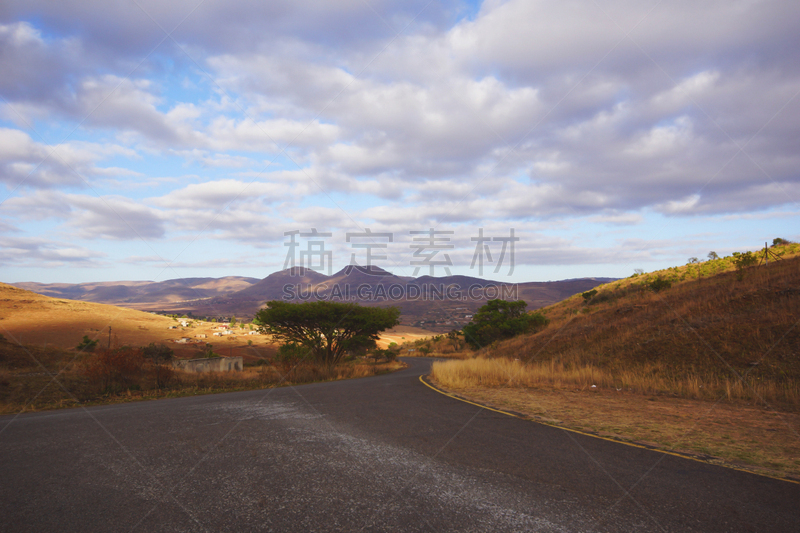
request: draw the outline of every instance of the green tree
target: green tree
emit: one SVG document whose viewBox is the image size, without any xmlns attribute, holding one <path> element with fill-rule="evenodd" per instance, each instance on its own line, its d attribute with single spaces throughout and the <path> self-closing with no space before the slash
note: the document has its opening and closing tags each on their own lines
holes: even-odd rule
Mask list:
<svg viewBox="0 0 800 533">
<path fill-rule="evenodd" d="M 271 301 L 256 314 L 256 319 L 263 323 L 260 330 L 285 343 L 294 343 L 305 348 L 315 360 L 329 366 L 337 364 L 349 350 L 377 341 L 379 332 L 397 325 L 400 312 L 397 308 L 362 307 L 357 304 L 323 301 L 292 303 L 281 301 Z"/>
<path fill-rule="evenodd" d="M 715 260 L 719 259 L 719 258 L 718 254 L 714 251 L 710 251 L 707 256 L 709 260 Z"/>
<path fill-rule="evenodd" d="M 522 300 L 511 302 L 498 299 L 489 301 L 477 311 L 471 322 L 462 328 L 466 341 L 475 349 L 491 344 L 492 342 L 508 338 L 537 329 L 546 325 L 549 321 L 545 316 L 539 313 L 528 314 L 525 310 L 527 303 Z"/>
</svg>

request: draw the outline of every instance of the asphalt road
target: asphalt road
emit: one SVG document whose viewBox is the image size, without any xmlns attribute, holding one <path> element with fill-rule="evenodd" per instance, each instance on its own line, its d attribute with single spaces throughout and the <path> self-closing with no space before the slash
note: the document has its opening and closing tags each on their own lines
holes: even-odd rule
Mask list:
<svg viewBox="0 0 800 533">
<path fill-rule="evenodd" d="M 703 531 L 800 531 L 800 485 L 784 482 L 576 434 L 499 414 L 448 398 L 424 386 L 417 377 L 427 372 L 430 360 L 409 359 L 410 369 L 380 377 L 294 387 L 0 417 L 0 531 L 238 531 L 431 531 Z"/>
</svg>

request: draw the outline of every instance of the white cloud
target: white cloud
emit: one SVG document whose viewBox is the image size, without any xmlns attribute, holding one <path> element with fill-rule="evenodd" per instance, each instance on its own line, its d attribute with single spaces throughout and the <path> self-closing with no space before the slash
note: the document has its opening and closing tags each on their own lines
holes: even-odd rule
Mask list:
<svg viewBox="0 0 800 533">
<path fill-rule="evenodd" d="M 107 257 L 104 253 L 82 247 L 65 245 L 59 242 L 38 238 L 24 238 L 18 237 L 12 238 L 0 236 L 0 249 L 4 253 L 0 255 L 0 263 L 4 266 L 44 268 L 53 268 L 71 266 L 88 266 L 95 267 L 104 264 L 100 259 Z"/>
<path fill-rule="evenodd" d="M 138 175 L 134 171 L 112 167 L 100 167 L 96 164 L 103 159 L 119 155 L 131 156 L 135 153 L 118 145 L 81 142 L 72 142 L 50 145 L 34 141 L 26 132 L 8 128 L 0 128 L 0 180 L 12 189 L 21 186 L 36 188 L 47 188 L 71 186 L 83 187 L 93 176 L 104 175 Z"/>
<path fill-rule="evenodd" d="M 748 0 L 651 3 L 617 0 L 596 4 L 576 2 L 486 1 L 472 19 L 455 20 L 462 5 L 419 2 L 270 3 L 206 0 L 187 18 L 196 3 L 142 1 L 136 5 L 30 1 L 6 6 L 0 15 L 0 66 L 6 75 L 0 81 L 0 180 L 13 195 L 2 204 L 3 229 L 48 238 L 52 220 L 64 221 L 59 230 L 78 238 L 223 241 L 266 248 L 295 226 L 346 228 L 369 224 L 390 229 L 414 225 L 511 223 L 530 228 L 543 223 L 552 233 L 578 231 L 593 223 L 632 233 L 657 212 L 673 219 L 786 210 L 799 199 L 800 56 L 794 54 L 800 9 L 790 2 Z M 558 243 L 543 235 L 541 248 L 556 259 Z M 164 35 L 153 20 L 170 31 L 183 50 Z M 88 184 L 97 196 L 72 194 Z M 581 262 L 581 252 L 558 260 Z"/>
<path fill-rule="evenodd" d="M 68 199 L 74 211 L 69 220 L 68 225 L 77 229 L 79 237 L 87 239 L 103 238 L 127 240 L 138 240 L 157 239 L 163 237 L 166 231 L 165 225 L 160 213 L 139 203 L 123 197 L 94 197 L 79 195 L 69 195 Z"/>
</svg>

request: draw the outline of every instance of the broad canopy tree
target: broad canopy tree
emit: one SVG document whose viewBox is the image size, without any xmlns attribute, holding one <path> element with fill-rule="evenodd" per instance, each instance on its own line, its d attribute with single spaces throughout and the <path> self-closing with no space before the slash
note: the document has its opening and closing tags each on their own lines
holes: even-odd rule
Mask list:
<svg viewBox="0 0 800 533">
<path fill-rule="evenodd" d="M 292 303 L 281 301 L 271 301 L 256 314 L 256 320 L 261 323 L 260 330 L 285 343 L 294 343 L 307 349 L 310 355 L 319 362 L 329 366 L 339 363 L 347 351 L 374 345 L 381 331 L 397 325 L 400 312 L 397 308 L 362 307 L 355 303 L 346 303 L 323 301 Z"/>
<path fill-rule="evenodd" d="M 512 302 L 499 299 L 489 301 L 477 311 L 471 322 L 462 328 L 466 341 L 475 349 L 487 346 L 493 342 L 512 337 L 519 334 L 529 332 L 546 325 L 549 321 L 545 316 L 539 313 L 528 314 L 525 310 L 527 303 L 522 300 Z"/>
</svg>

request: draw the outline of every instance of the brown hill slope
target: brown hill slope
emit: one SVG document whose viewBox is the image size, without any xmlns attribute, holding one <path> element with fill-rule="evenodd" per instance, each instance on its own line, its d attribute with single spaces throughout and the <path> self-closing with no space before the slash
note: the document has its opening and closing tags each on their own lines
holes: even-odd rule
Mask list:
<svg viewBox="0 0 800 533">
<path fill-rule="evenodd" d="M 175 324 L 172 319 L 130 309 L 110 305 L 53 298 L 2 283 L 0 283 L 0 333 L 11 342 L 44 345 L 53 345 L 63 348 L 74 348 L 86 334 L 92 339 L 98 338 L 103 343 L 108 341 L 108 328 L 111 327 L 113 345 L 143 345 L 152 342 L 161 342 L 173 337 L 167 328 Z"/>
<path fill-rule="evenodd" d="M 686 392 L 688 396 L 705 397 L 702 385 L 732 380 L 732 386 L 743 388 L 741 394 L 730 391 L 723 393 L 728 397 L 761 397 L 766 401 L 794 403 L 800 399 L 800 265 L 800 244 L 783 247 L 784 259 L 736 271 L 731 258 L 674 268 L 651 274 L 622 280 L 598 287 L 598 293 L 587 302 L 579 295 L 542 310 L 551 320 L 549 326 L 536 334 L 517 337 L 484 352 L 490 357 L 505 356 L 538 363 L 551 361 L 563 369 L 590 367 L 601 369 L 607 376 L 640 375 L 643 388 L 649 378 L 651 383 L 677 382 L 692 377 L 697 379 L 695 390 Z M 653 290 L 660 278 L 662 287 L 657 293 Z"/>
</svg>

